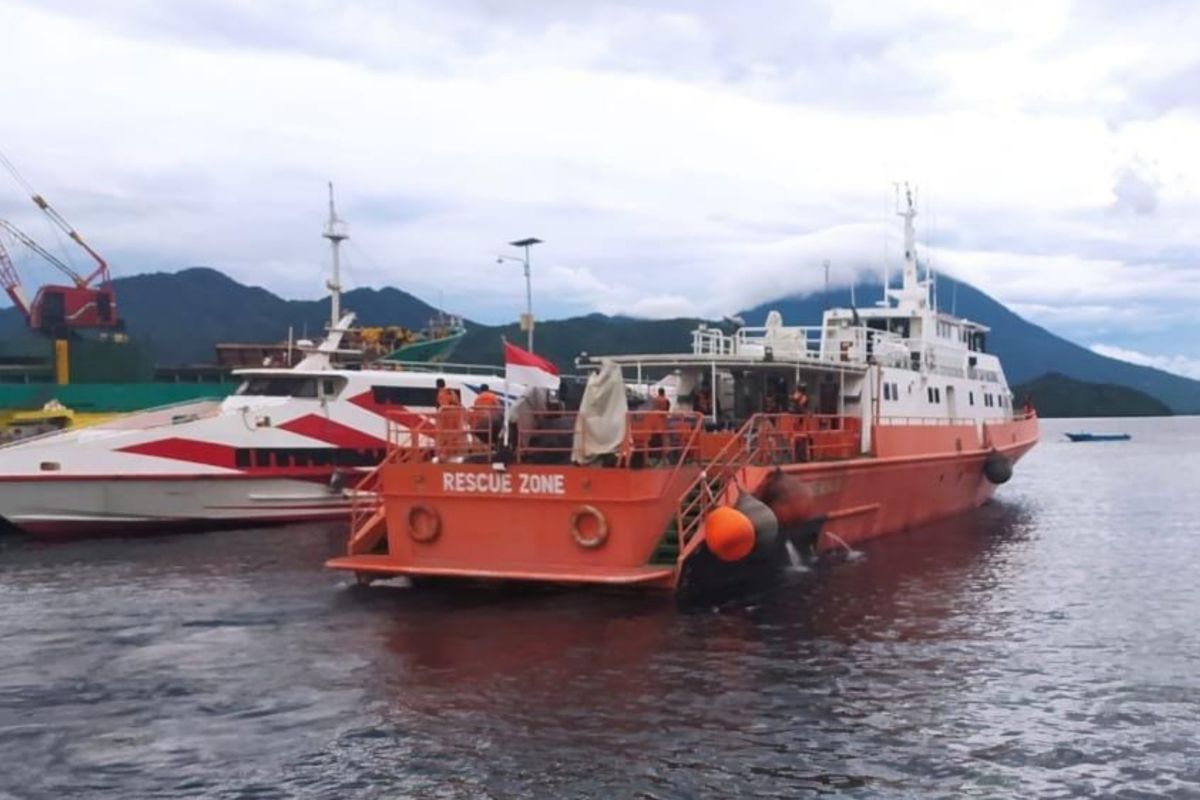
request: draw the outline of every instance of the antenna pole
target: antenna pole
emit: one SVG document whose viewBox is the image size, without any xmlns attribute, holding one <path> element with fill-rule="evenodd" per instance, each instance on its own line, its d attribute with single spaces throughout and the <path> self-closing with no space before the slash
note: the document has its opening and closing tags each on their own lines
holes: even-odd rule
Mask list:
<svg viewBox="0 0 1200 800">
<path fill-rule="evenodd" d="M 828 311 L 830 306 L 829 290 L 830 270 L 830 262 L 827 258 L 823 263 L 824 271 L 824 300 L 825 310 Z"/>
<path fill-rule="evenodd" d="M 330 291 L 331 311 L 330 329 L 336 328 L 341 318 L 340 299 L 342 287 L 340 280 L 340 243 L 349 238 L 346 224 L 338 218 L 335 209 L 333 185 L 330 181 L 328 185 L 329 195 L 329 217 L 322 236 L 330 241 L 332 250 L 332 276 L 325 284 Z"/>
</svg>

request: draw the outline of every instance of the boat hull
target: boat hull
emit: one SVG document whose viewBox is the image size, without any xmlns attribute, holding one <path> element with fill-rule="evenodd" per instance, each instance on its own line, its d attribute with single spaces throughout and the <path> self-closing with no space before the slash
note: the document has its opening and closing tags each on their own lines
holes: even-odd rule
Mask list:
<svg viewBox="0 0 1200 800">
<path fill-rule="evenodd" d="M 38 537 L 63 538 L 101 534 L 116 535 L 168 532 L 177 530 L 272 524 L 346 518 L 350 502 L 342 492 L 331 489 L 327 483 L 299 479 L 204 475 L 187 477 L 92 477 L 49 480 L 0 480 L 0 507 L 5 509 L 4 520 L 24 532 Z"/>
<path fill-rule="evenodd" d="M 1081 433 L 1065 433 L 1066 437 L 1072 442 L 1094 442 L 1117 441 L 1129 441 L 1132 437 L 1128 434 L 1103 434 Z"/>
<path fill-rule="evenodd" d="M 670 521 L 699 467 L 682 470 L 562 467 L 467 465 L 402 462 L 382 466 L 382 505 L 373 534 L 352 538 L 347 556 L 332 560 L 328 565 L 366 575 L 397 575 L 575 583 L 624 583 L 686 590 L 743 584 L 788 561 L 785 544 L 790 541 L 797 551 L 820 552 L 851 546 L 871 538 L 894 533 L 972 509 L 989 500 L 996 488 L 987 468 L 989 460 L 1003 459 L 1012 465 L 1037 443 L 1036 419 L 997 424 L 907 428 L 895 426 L 880 440 L 884 455 L 830 461 L 742 467 L 736 479 L 737 490 L 761 496 L 768 482 L 784 475 L 797 492 L 791 515 L 777 514 L 780 535 L 739 562 L 720 562 L 704 545 L 702 533 L 692 539 L 668 570 L 650 558 L 671 534 Z M 594 511 L 607 522 L 604 540 L 597 545 L 581 535 L 576 524 L 580 511 Z M 549 497 L 523 491 L 522 487 L 551 485 L 560 487 Z"/>
</svg>

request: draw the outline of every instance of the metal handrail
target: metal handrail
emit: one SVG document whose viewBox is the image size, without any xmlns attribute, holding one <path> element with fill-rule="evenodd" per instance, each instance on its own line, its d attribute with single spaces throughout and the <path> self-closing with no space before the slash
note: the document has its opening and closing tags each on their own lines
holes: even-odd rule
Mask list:
<svg viewBox="0 0 1200 800">
<path fill-rule="evenodd" d="M 753 453 L 747 445 L 752 439 L 750 433 L 755 422 L 755 417 L 750 417 L 704 467 L 699 475 L 684 491 L 676 511 L 676 524 L 679 558 L 682 559 L 685 547 L 702 525 L 709 509 L 715 504 L 718 497 L 723 494 L 734 474 L 753 459 Z M 719 487 L 714 490 L 712 483 L 715 479 Z M 689 500 L 693 492 L 696 496 Z M 691 515 L 690 521 L 684 521 Z"/>
</svg>

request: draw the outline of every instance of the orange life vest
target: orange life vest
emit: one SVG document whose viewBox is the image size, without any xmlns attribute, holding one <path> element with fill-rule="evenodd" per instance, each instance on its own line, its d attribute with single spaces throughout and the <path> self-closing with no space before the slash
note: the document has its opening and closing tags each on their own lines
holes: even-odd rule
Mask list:
<svg viewBox="0 0 1200 800">
<path fill-rule="evenodd" d="M 485 390 L 476 396 L 473 405 L 475 409 L 484 408 L 494 408 L 500 406 L 500 399 L 496 394 L 489 390 Z"/>
</svg>

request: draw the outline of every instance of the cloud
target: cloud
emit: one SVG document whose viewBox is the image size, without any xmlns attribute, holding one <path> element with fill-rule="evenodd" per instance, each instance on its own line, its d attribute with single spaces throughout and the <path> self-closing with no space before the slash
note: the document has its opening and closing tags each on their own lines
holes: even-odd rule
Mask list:
<svg viewBox="0 0 1200 800">
<path fill-rule="evenodd" d="M 345 256 L 348 285 L 397 285 L 486 322 L 510 319 L 525 305 L 520 271 L 494 262 L 507 241 L 531 234 L 547 241 L 534 250 L 534 305 L 539 317 L 586 312 L 717 316 L 790 292 L 820 288 L 827 258 L 836 284 L 898 266 L 900 247 L 891 181 L 911 178 L 922 184 L 918 244 L 935 263 L 1070 336 L 1130 347 L 1124 330 L 1168 340 L 1167 323 L 1184 317 L 1200 298 L 1200 244 L 1193 221 L 1200 216 L 1200 113 L 1184 79 L 1199 68 L 1200 20 L 1184 6 L 1019 2 L 993 6 L 936 2 L 766 2 L 752 12 L 721 1 L 436 3 L 431 0 L 166 4 L 141 0 L 0 2 L 0 53 L 22 76 L 0 85 L 4 108 L 27 110 L 7 117 L 1 148 L 112 263 L 117 275 L 203 263 L 293 297 L 319 293 L 327 252 L 319 233 L 325 210 L 324 181 L 334 179 L 353 238 Z M 46 226 L 15 188 L 0 187 L 0 210 L 39 237 Z"/>
<path fill-rule="evenodd" d="M 1158 355 L 1148 354 L 1129 349 L 1101 344 L 1093 344 L 1090 349 L 1101 355 L 1139 365 L 1152 367 L 1186 377 L 1200 380 L 1200 358 L 1175 355 Z"/>
<path fill-rule="evenodd" d="M 1114 182 L 1115 208 L 1119 210 L 1128 210 L 1141 215 L 1152 215 L 1158 207 L 1158 195 L 1159 183 L 1154 177 L 1148 174 L 1145 165 L 1130 165 L 1121 169 Z"/>
</svg>

